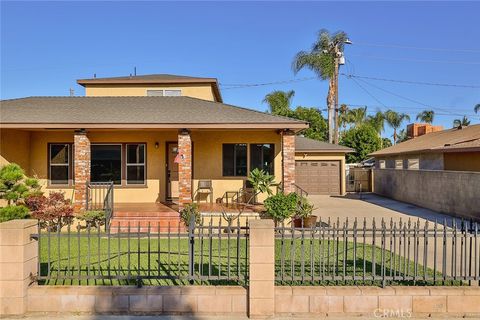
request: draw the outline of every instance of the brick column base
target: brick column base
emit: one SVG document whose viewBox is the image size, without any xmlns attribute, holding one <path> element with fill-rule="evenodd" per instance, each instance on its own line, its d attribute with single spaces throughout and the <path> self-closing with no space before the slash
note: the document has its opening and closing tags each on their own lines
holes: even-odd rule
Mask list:
<svg viewBox="0 0 480 320">
<path fill-rule="evenodd" d="M 74 209 L 76 213 L 84 211 L 86 209 L 87 199 L 87 183 L 89 182 L 90 178 L 91 154 L 90 141 L 85 131 L 76 131 L 74 137 L 74 175 L 75 179 L 74 194 Z"/>
<path fill-rule="evenodd" d="M 290 131 L 282 132 L 282 158 L 283 188 L 285 193 L 290 193 L 295 191 L 295 137 L 294 133 Z"/>
<path fill-rule="evenodd" d="M 185 204 L 192 202 L 192 146 L 190 134 L 187 130 L 181 130 L 178 135 L 178 146 L 179 162 L 178 166 L 179 176 L 179 209 L 183 208 Z"/>
</svg>

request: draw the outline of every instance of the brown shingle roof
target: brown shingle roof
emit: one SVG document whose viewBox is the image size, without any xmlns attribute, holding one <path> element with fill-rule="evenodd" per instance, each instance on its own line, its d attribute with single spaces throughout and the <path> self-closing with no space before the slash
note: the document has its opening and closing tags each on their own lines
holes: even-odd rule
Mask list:
<svg viewBox="0 0 480 320">
<path fill-rule="evenodd" d="M 353 152 L 353 149 L 344 146 L 332 144 L 300 136 L 296 136 L 295 143 L 295 152 L 315 152 L 346 153 Z"/>
<path fill-rule="evenodd" d="M 0 123 L 2 127 L 27 127 L 64 128 L 77 127 L 81 124 L 84 128 L 104 126 L 106 128 L 124 127 L 165 128 L 257 128 L 302 129 L 308 127 L 308 123 L 289 118 L 276 116 L 262 112 L 221 103 L 183 96 L 179 97 L 32 97 L 0 101 Z"/>
<path fill-rule="evenodd" d="M 480 125 L 472 125 L 458 129 L 455 128 L 426 134 L 421 136 L 375 152 L 369 155 L 374 156 L 391 155 L 407 153 L 430 152 L 447 152 L 458 151 L 468 149 L 478 149 L 480 146 Z"/>
<path fill-rule="evenodd" d="M 118 77 L 96 78 L 82 79 L 78 79 L 77 83 L 83 86 L 89 85 L 110 84 L 209 84 L 211 85 L 217 101 L 222 102 L 222 98 L 220 92 L 217 79 L 215 78 L 194 77 L 168 74 L 152 74 L 148 75 L 124 76 Z"/>
</svg>

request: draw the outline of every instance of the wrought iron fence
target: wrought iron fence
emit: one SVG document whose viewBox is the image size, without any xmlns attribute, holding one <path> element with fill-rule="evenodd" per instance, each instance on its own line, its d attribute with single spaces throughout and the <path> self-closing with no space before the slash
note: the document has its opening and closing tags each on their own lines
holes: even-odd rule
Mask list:
<svg viewBox="0 0 480 320">
<path fill-rule="evenodd" d="M 367 225 L 366 219 L 359 224 L 356 219 L 352 225 L 347 221 L 341 224 L 337 219 L 337 222 L 322 222 L 314 228 L 295 228 L 282 225 L 275 228 L 276 274 L 275 279 L 280 284 L 374 284 L 383 286 L 387 284 L 413 285 L 420 284 L 443 285 L 447 284 L 460 285 L 480 280 L 480 260 L 478 228 L 477 223 L 453 220 L 448 226 L 446 220 L 442 224 L 416 221 L 396 222 L 392 220 L 388 224 L 383 221 L 377 226 L 375 220 Z"/>
<path fill-rule="evenodd" d="M 105 212 L 105 225 L 106 231 L 110 226 L 110 221 L 113 213 L 114 205 L 114 184 L 111 180 L 110 182 L 87 182 L 86 210 L 99 210 Z"/>
<path fill-rule="evenodd" d="M 211 221 L 207 224 L 193 220 L 187 229 L 178 223 L 175 228 L 168 223 L 166 232 L 159 232 L 166 229 L 159 223 L 148 223 L 147 232 L 140 232 L 146 228 L 141 224 L 129 225 L 126 232 L 118 228 L 107 228 L 105 232 L 99 227 L 72 225 L 61 228 L 41 230 L 31 237 L 38 239 L 39 255 L 39 273 L 36 278 L 40 284 L 55 285 L 126 285 L 130 284 L 143 285 L 172 285 L 207 282 L 213 284 L 244 284 L 248 278 L 248 227 L 242 227 L 238 221 L 236 225 L 213 225 Z"/>
</svg>

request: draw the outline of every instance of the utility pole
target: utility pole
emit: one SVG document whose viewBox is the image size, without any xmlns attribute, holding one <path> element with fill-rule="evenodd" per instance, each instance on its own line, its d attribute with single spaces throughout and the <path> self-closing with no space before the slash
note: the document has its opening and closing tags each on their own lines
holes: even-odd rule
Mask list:
<svg viewBox="0 0 480 320">
<path fill-rule="evenodd" d="M 341 52 L 339 51 L 338 46 L 339 45 L 335 45 L 335 59 L 334 80 L 335 91 L 334 114 L 333 120 L 334 122 L 334 136 L 333 143 L 338 145 L 339 141 L 339 120 L 338 116 L 339 112 L 338 99 L 338 93 L 339 89 L 338 82 L 339 66 L 340 62 L 340 58 L 343 57 Z"/>
</svg>

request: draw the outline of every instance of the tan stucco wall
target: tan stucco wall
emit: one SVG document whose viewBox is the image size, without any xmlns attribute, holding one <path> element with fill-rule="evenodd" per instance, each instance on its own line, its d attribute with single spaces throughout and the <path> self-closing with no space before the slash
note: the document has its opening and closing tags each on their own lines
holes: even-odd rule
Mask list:
<svg viewBox="0 0 480 320">
<path fill-rule="evenodd" d="M 147 90 L 177 89 L 182 90 L 182 96 L 187 96 L 206 100 L 215 101 L 215 99 L 211 84 L 185 85 L 169 85 L 165 84 L 159 85 L 131 85 L 89 85 L 85 87 L 85 96 L 147 96 Z"/>
<path fill-rule="evenodd" d="M 281 178 L 281 142 L 280 135 L 273 131 L 192 131 L 192 136 L 194 156 L 194 170 L 193 191 L 197 189 L 199 179 L 213 179 L 214 199 L 222 196 L 225 191 L 235 191 L 244 186 L 245 177 L 222 177 L 222 143 L 275 143 L 275 175 L 278 183 Z M 166 175 L 166 142 L 177 142 L 177 131 L 140 131 L 89 131 L 88 135 L 92 144 L 99 143 L 147 143 L 147 186 L 138 187 L 115 187 L 115 202 L 146 202 L 165 201 Z M 26 141 L 21 144 L 12 139 L 19 136 L 16 132 L 9 130 L 1 136 L 8 141 L 7 145 L 2 143 L 1 158 L 13 159 L 24 167 L 29 175 L 38 177 L 45 190 L 60 190 L 65 192 L 68 199 L 73 195 L 73 188 L 52 188 L 47 186 L 48 170 L 48 143 L 73 143 L 73 131 L 36 131 L 26 132 L 21 136 L 30 137 L 28 145 Z M 159 142 L 159 147 L 155 148 L 155 142 Z M 249 158 L 249 147 L 247 153 Z"/>
<path fill-rule="evenodd" d="M 341 153 L 313 153 L 297 152 L 295 156 L 295 160 L 302 160 L 309 161 L 307 160 L 334 161 L 340 161 L 340 174 L 341 184 L 340 182 L 341 189 L 340 191 L 342 195 L 346 193 L 346 184 L 345 161 L 345 154 Z"/>
<path fill-rule="evenodd" d="M 480 152 L 461 152 L 457 153 L 444 153 L 444 166 L 445 170 L 462 171 L 473 171 L 480 172 Z"/>
<path fill-rule="evenodd" d="M 0 129 L 0 166 L 10 163 L 16 163 L 22 167 L 29 174 L 30 166 L 29 152 L 30 148 L 30 131 Z"/>
</svg>

